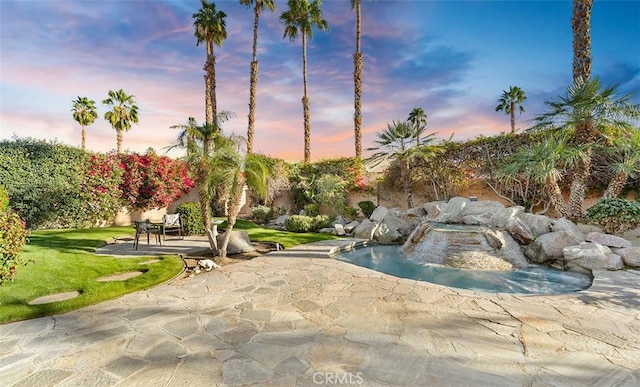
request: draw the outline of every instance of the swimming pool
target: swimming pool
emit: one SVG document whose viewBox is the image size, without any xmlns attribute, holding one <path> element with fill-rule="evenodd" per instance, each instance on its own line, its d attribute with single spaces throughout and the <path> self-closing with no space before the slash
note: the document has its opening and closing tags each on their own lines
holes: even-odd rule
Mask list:
<svg viewBox="0 0 640 387">
<path fill-rule="evenodd" d="M 528 294 L 559 294 L 573 292 L 586 289 L 591 286 L 593 279 L 591 274 L 572 271 L 564 271 L 539 265 L 532 265 L 526 268 L 510 271 L 484 271 L 459 269 L 436 265 L 420 265 L 412 262 L 402 256 L 399 245 L 373 245 L 339 253 L 333 258 L 343 261 L 399 277 L 424 281 L 457 288 L 493 292 Z"/>
</svg>

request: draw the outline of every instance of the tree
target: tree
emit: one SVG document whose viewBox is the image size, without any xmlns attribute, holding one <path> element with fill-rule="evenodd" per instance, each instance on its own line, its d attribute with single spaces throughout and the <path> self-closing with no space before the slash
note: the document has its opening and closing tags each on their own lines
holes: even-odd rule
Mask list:
<svg viewBox="0 0 640 387">
<path fill-rule="evenodd" d="M 611 150 L 618 157 L 617 161 L 610 165 L 610 170 L 614 175 L 607 187 L 603 195 L 603 199 L 610 199 L 619 197 L 623 190 L 629 178 L 633 178 L 640 174 L 640 131 L 634 131 L 631 135 L 615 139 L 613 146 Z"/>
<path fill-rule="evenodd" d="M 541 184 L 547 197 L 558 214 L 562 216 L 568 216 L 569 210 L 564 201 L 559 183 L 566 168 L 571 168 L 586 156 L 583 148 L 568 145 L 565 137 L 552 135 L 542 141 L 527 145 L 507 159 L 505 164 L 499 172 L 499 176 L 506 181 L 510 181 L 520 177 Z"/>
<path fill-rule="evenodd" d="M 78 96 L 78 100 L 72 101 L 73 105 L 71 111 L 73 112 L 73 116 L 74 120 L 80 124 L 82 128 L 81 133 L 81 146 L 83 150 L 85 150 L 86 140 L 85 130 L 85 126 L 88 126 L 94 123 L 98 116 L 97 110 L 95 105 L 95 101 L 90 100 L 86 97 L 82 97 Z"/>
<path fill-rule="evenodd" d="M 522 103 L 526 98 L 524 91 L 518 87 L 514 86 L 510 86 L 509 91 L 503 91 L 502 95 L 498 101 L 499 103 L 495 109 L 496 112 L 503 111 L 510 116 L 511 129 L 511 133 L 515 133 L 515 112 L 517 107 L 520 113 L 525 112 Z"/>
<path fill-rule="evenodd" d="M 354 64 L 354 127 L 355 149 L 355 154 L 356 158 L 362 158 L 362 135 L 361 131 L 362 119 L 361 105 L 362 93 L 363 63 L 363 55 L 360 50 L 361 36 L 361 6 L 362 0 L 351 0 L 351 8 L 356 10 L 356 50 L 353 56 Z"/>
<path fill-rule="evenodd" d="M 415 131 L 416 145 L 419 145 L 420 141 L 420 134 L 423 133 L 426 128 L 427 124 L 427 116 L 422 108 L 414 108 L 410 113 L 408 118 L 408 122 L 413 126 L 413 130 Z"/>
<path fill-rule="evenodd" d="M 212 170 L 210 161 L 216 148 L 216 142 L 220 137 L 222 123 L 233 117 L 233 113 L 227 111 L 223 111 L 216 116 L 212 122 L 199 125 L 191 117 L 186 125 L 173 126 L 182 129 L 178 136 L 177 142 L 169 148 L 187 148 L 186 160 L 190 167 L 192 173 L 195 177 L 198 190 L 199 199 L 204 225 L 211 249 L 217 251 L 217 243 L 212 230 L 211 206 L 214 190 L 210 183 Z"/>
<path fill-rule="evenodd" d="M 412 125 L 406 121 L 392 121 L 383 131 L 377 134 L 378 139 L 373 142 L 378 146 L 366 149 L 372 151 L 378 151 L 367 159 L 376 166 L 385 161 L 396 162 L 401 165 L 401 175 L 399 178 L 404 189 L 407 199 L 407 204 L 409 208 L 414 207 L 413 196 L 413 181 L 411 173 L 412 166 L 417 160 L 431 157 L 442 152 L 442 148 L 436 145 L 429 145 L 434 139 L 434 134 L 432 133 L 423 138 L 420 145 L 412 145 L 413 140 L 422 133 L 423 129 L 417 132 Z"/>
<path fill-rule="evenodd" d="M 256 93 L 258 77 L 257 43 L 258 39 L 259 20 L 260 14 L 263 9 L 274 11 L 276 6 L 274 0 L 240 0 L 240 3 L 248 7 L 254 5 L 253 45 L 252 52 L 252 58 L 250 76 L 250 87 L 249 110 L 248 120 L 247 141 L 247 153 L 253 153 L 254 128 L 255 122 L 256 98 Z"/>
<path fill-rule="evenodd" d="M 573 136 L 573 144 L 580 147 L 584 147 L 585 157 L 580 159 L 576 165 L 577 169 L 574 173 L 569 200 L 569 216 L 575 219 L 582 219 L 586 215 L 582 205 L 586 188 L 586 180 L 591 173 L 582 169 L 591 166 L 591 147 L 595 136 L 585 143 L 577 138 L 582 135 L 580 131 L 586 122 L 594 133 L 600 133 L 606 130 L 616 130 L 631 134 L 635 129 L 628 121 L 640 119 L 640 105 L 631 103 L 632 94 L 617 96 L 617 86 L 602 87 L 598 78 L 586 82 L 579 80 L 573 85 L 568 87 L 565 95 L 545 102 L 548 111 L 534 118 L 535 125 L 530 129 L 535 130 L 562 130 L 569 131 Z"/>
<path fill-rule="evenodd" d="M 128 95 L 121 89 L 117 91 L 110 90 L 108 93 L 109 97 L 101 102 L 111 109 L 105 113 L 104 117 L 110 124 L 117 134 L 117 153 L 121 153 L 122 143 L 122 135 L 124 131 L 130 131 L 132 122 L 138 124 L 138 109 L 133 95 Z"/>
<path fill-rule="evenodd" d="M 287 0 L 288 10 L 281 14 L 280 19 L 285 27 L 283 38 L 288 37 L 291 42 L 295 41 L 298 35 L 301 34 L 302 44 L 303 72 L 303 83 L 304 93 L 302 98 L 304 122 L 304 162 L 310 162 L 310 102 L 307 93 L 307 37 L 312 38 L 313 34 L 313 26 L 325 32 L 328 28 L 328 22 L 322 18 L 322 12 L 320 8 L 321 0 L 315 0 L 311 2 L 308 0 Z"/>
<path fill-rule="evenodd" d="M 209 125 L 217 116 L 215 66 L 214 44 L 221 47 L 224 41 L 227 37 L 226 24 L 225 19 L 227 15 L 222 11 L 217 11 L 214 3 L 208 3 L 207 0 L 201 0 L 202 7 L 198 12 L 193 14 L 195 30 L 195 36 L 197 39 L 197 45 L 205 42 L 207 56 L 204 68 L 205 74 L 205 120 Z"/>
</svg>

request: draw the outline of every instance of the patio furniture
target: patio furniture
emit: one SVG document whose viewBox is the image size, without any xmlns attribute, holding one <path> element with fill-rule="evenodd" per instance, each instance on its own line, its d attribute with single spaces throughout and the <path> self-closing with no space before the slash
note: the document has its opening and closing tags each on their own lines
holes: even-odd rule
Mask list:
<svg viewBox="0 0 640 387">
<path fill-rule="evenodd" d="M 162 235 L 165 242 L 166 240 L 166 231 L 173 231 L 178 230 L 178 235 L 180 239 L 184 239 L 182 234 L 183 232 L 180 215 L 179 213 L 175 214 L 167 214 L 163 216 L 163 220 L 161 226 Z"/>
<path fill-rule="evenodd" d="M 141 234 L 147 234 L 147 244 L 150 245 L 150 235 L 153 234 L 155 235 L 156 243 L 161 244 L 162 242 L 160 238 L 161 225 L 156 223 L 152 223 L 147 220 L 135 220 L 134 224 L 136 231 L 134 242 L 134 246 L 136 250 L 138 249 L 139 241 Z"/>
</svg>

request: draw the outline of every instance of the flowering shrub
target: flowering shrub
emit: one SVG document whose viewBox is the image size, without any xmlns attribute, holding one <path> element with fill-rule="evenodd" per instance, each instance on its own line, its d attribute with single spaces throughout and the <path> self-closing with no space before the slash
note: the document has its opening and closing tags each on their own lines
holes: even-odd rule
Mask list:
<svg viewBox="0 0 640 387">
<path fill-rule="evenodd" d="M 164 156 L 159 156 L 152 150 L 143 155 L 133 153 L 121 156 L 121 167 L 124 173 L 120 187 L 125 205 L 130 208 L 144 210 L 165 207 L 175 200 L 183 193 L 194 187 L 196 183 L 189 177 L 187 163 Z"/>
<path fill-rule="evenodd" d="M 27 241 L 28 233 L 24 223 L 15 212 L 3 209 L 0 213 L 0 285 L 6 281 L 11 280 L 15 274 L 19 265 L 25 265 L 29 262 L 27 259 L 20 257 L 21 250 Z"/>
<path fill-rule="evenodd" d="M 81 183 L 81 190 L 83 198 L 83 211 L 85 215 L 85 225 L 92 226 L 101 221 L 111 221 L 118 211 L 120 206 L 121 192 L 119 187 L 124 172 L 120 166 L 119 157 L 115 154 L 111 153 L 109 154 L 93 154 L 89 156 L 85 166 L 84 177 Z"/>
</svg>

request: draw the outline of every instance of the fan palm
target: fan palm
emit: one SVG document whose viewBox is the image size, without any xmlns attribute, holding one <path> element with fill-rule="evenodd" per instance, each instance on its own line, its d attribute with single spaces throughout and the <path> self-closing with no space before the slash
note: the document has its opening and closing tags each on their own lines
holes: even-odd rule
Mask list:
<svg viewBox="0 0 640 387">
<path fill-rule="evenodd" d="M 414 108 L 410 113 L 408 118 L 408 122 L 412 125 L 415 132 L 416 145 L 420 144 L 420 134 L 423 133 L 426 128 L 427 124 L 427 116 L 422 108 Z"/>
<path fill-rule="evenodd" d="M 234 115 L 231 112 L 223 111 L 210 123 L 200 125 L 192 118 L 189 119 L 186 125 L 175 125 L 171 127 L 181 129 L 176 143 L 169 148 L 187 148 L 187 153 L 186 160 L 189 165 L 191 170 L 196 177 L 199 199 L 204 226 L 206 231 L 210 246 L 213 251 L 217 251 L 217 243 L 212 231 L 211 206 L 214 188 L 210 185 L 212 169 L 210 161 L 214 155 L 219 139 L 223 137 L 221 134 L 221 125 Z"/>
<path fill-rule="evenodd" d="M 526 98 L 525 94 L 523 90 L 516 86 L 510 86 L 509 91 L 503 91 L 503 93 L 498 101 L 499 103 L 495 109 L 496 112 L 500 111 L 504 111 L 506 114 L 510 115 L 511 133 L 515 133 L 515 112 L 517 107 L 520 113 L 525 112 L 522 104 Z"/>
<path fill-rule="evenodd" d="M 94 123 L 98 116 L 98 113 L 95 105 L 95 101 L 90 100 L 86 97 L 82 97 L 78 96 L 78 100 L 72 101 L 73 105 L 71 111 L 73 112 L 73 116 L 74 120 L 80 124 L 82 128 L 81 133 L 81 144 L 82 150 L 85 150 L 86 141 L 85 126 L 88 126 Z"/>
<path fill-rule="evenodd" d="M 304 92 L 302 100 L 303 107 L 304 127 L 304 160 L 306 163 L 310 162 L 310 103 L 307 92 L 307 37 L 312 39 L 314 27 L 324 31 L 328 29 L 328 22 L 322 18 L 321 1 L 315 0 L 311 2 L 308 0 L 287 0 L 288 10 L 281 14 L 280 19 L 285 27 L 283 38 L 288 37 L 293 43 L 300 33 L 302 39 L 303 73 L 303 84 Z"/>
<path fill-rule="evenodd" d="M 274 11 L 276 6 L 274 0 L 240 0 L 240 3 L 248 7 L 254 5 L 253 45 L 250 79 L 250 87 L 249 110 L 248 120 L 247 141 L 247 153 L 253 153 L 254 128 L 255 122 L 256 94 L 258 75 L 257 44 L 258 39 L 259 19 L 261 11 L 265 9 L 272 11 Z"/>
<path fill-rule="evenodd" d="M 268 164 L 263 157 L 255 154 L 247 154 L 244 148 L 245 140 L 239 136 L 225 137 L 221 135 L 216 143 L 217 148 L 210 162 L 209 186 L 218 191 L 215 193 L 220 197 L 225 197 L 229 202 L 229 210 L 227 218 L 227 224 L 222 244 L 219 249 L 220 258 L 226 258 L 228 244 L 238 215 L 245 187 L 249 187 L 253 193 L 265 200 L 267 193 L 267 179 L 270 173 Z"/>
<path fill-rule="evenodd" d="M 104 117 L 110 124 L 117 134 L 117 153 L 121 153 L 122 141 L 123 132 L 131 130 L 131 123 L 138 123 L 139 119 L 138 114 L 138 109 L 133 95 L 128 95 L 121 89 L 117 91 L 110 90 L 108 93 L 109 97 L 101 102 L 111 109 L 105 113 Z"/>
<path fill-rule="evenodd" d="M 406 121 L 393 121 L 382 131 L 377 134 L 377 139 L 373 142 L 378 146 L 369 148 L 367 150 L 376 152 L 366 160 L 371 162 L 374 166 L 386 161 L 399 163 L 401 172 L 400 180 L 405 192 L 407 200 L 407 204 L 409 208 L 414 207 L 413 194 L 413 181 L 411 173 L 412 164 L 419 158 L 424 158 L 431 157 L 444 151 L 440 146 L 434 145 L 428 145 L 435 139 L 433 132 L 423 138 L 420 145 L 412 144 L 416 136 L 416 131 L 412 125 Z"/>
<path fill-rule="evenodd" d="M 354 127 L 355 149 L 355 154 L 356 158 L 362 158 L 362 131 L 361 133 L 362 119 L 361 103 L 362 97 L 363 65 L 363 55 L 360 49 L 361 37 L 361 6 L 362 0 L 351 0 L 351 8 L 356 10 L 356 50 L 353 56 L 354 64 Z"/>
<path fill-rule="evenodd" d="M 613 150 L 619 158 L 619 161 L 613 163 L 610 168 L 611 172 L 615 175 L 609 183 L 603 195 L 603 199 L 609 199 L 619 197 L 627 183 L 628 179 L 636 177 L 640 172 L 640 131 L 635 131 L 629 136 L 625 136 L 616 140 L 614 145 Z"/>
<path fill-rule="evenodd" d="M 215 66 L 214 44 L 221 47 L 224 41 L 227 37 L 226 24 L 225 19 L 227 15 L 222 11 L 217 11 L 214 2 L 210 3 L 205 0 L 201 0 L 202 7 L 198 12 L 193 14 L 195 30 L 196 44 L 199 45 L 204 42 L 206 46 L 207 57 L 204 68 L 205 72 L 205 117 L 206 123 L 211 123 L 213 119 L 217 116 L 216 89 Z"/>
</svg>

